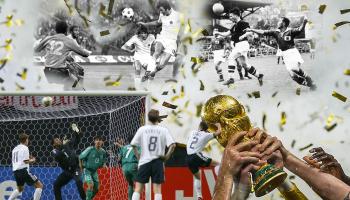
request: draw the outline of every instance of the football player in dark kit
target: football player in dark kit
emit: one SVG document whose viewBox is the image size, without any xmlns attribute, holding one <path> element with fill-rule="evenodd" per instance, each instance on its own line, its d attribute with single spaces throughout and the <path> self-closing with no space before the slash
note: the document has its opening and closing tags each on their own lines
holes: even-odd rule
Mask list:
<svg viewBox="0 0 350 200">
<path fill-rule="evenodd" d="M 266 30 L 246 29 L 247 32 L 253 32 L 258 34 L 270 36 L 274 37 L 277 41 L 279 47 L 282 51 L 282 56 L 286 67 L 292 79 L 299 84 L 309 87 L 311 90 L 315 90 L 316 86 L 313 82 L 311 78 L 300 68 L 301 64 L 304 62 L 298 50 L 295 46 L 295 42 L 294 41 L 295 37 L 302 33 L 305 29 L 307 22 L 306 16 L 304 19 L 300 27 L 296 28 L 289 28 L 290 20 L 284 17 L 279 21 L 277 30 Z"/>
<path fill-rule="evenodd" d="M 260 85 L 264 84 L 263 83 L 263 74 L 259 73 L 256 68 L 248 63 L 248 54 L 250 47 L 248 40 L 251 35 L 252 37 L 251 33 L 246 33 L 246 29 L 250 28 L 249 22 L 244 21 L 241 17 L 241 11 L 237 8 L 233 8 L 229 14 L 229 18 L 234 24 L 230 31 L 224 32 L 214 32 L 214 35 L 220 35 L 226 37 L 231 35 L 232 46 L 232 50 L 228 58 L 229 61 L 228 70 L 230 78 L 223 85 L 229 85 L 234 83 L 233 77 L 235 69 L 235 65 L 237 65 L 237 69 L 239 73 L 241 81 L 244 79 L 242 72 L 242 66 L 245 70 L 245 77 L 250 79 L 248 73 L 254 76 L 258 79 Z"/>
<path fill-rule="evenodd" d="M 54 192 L 56 200 L 62 200 L 61 192 L 61 188 L 67 184 L 72 180 L 74 180 L 78 189 L 81 199 L 84 200 L 86 199 L 85 194 L 83 187 L 83 183 L 81 179 L 81 175 L 79 171 L 79 161 L 75 151 L 77 148 L 81 138 L 81 134 L 79 128 L 73 123 L 71 127 L 74 132 L 71 140 L 67 141 L 63 140 L 63 141 L 59 138 L 55 136 L 52 140 L 52 144 L 54 148 L 52 152 L 53 156 L 54 156 L 55 160 L 62 169 L 63 171 L 56 179 L 54 183 Z"/>
</svg>

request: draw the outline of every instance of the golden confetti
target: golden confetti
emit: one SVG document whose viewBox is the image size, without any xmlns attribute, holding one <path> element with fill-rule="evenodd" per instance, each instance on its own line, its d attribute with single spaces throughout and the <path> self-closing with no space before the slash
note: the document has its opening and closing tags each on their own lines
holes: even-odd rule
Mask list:
<svg viewBox="0 0 350 200">
<path fill-rule="evenodd" d="M 184 105 L 184 108 L 187 108 L 189 105 L 190 101 L 188 100 L 187 100 Z"/>
<path fill-rule="evenodd" d="M 128 87 L 128 89 L 126 90 L 131 91 L 136 91 L 136 88 L 134 87 Z"/>
<path fill-rule="evenodd" d="M 22 80 L 26 80 L 27 76 L 27 68 L 24 68 L 22 72 L 23 73 L 17 73 L 17 77 L 18 75 Z"/>
<path fill-rule="evenodd" d="M 305 146 L 306 147 L 299 148 L 299 151 L 303 151 L 313 146 L 313 144 L 311 143 Z"/>
<path fill-rule="evenodd" d="M 301 88 L 297 88 L 296 91 L 296 95 L 300 96 L 301 92 Z"/>
<path fill-rule="evenodd" d="M 191 62 L 193 62 L 195 64 L 199 64 L 204 63 L 204 60 L 202 58 L 196 57 L 191 57 Z"/>
<path fill-rule="evenodd" d="M 260 91 L 254 91 L 253 93 L 252 91 L 252 96 L 254 96 L 256 98 L 260 98 Z"/>
<path fill-rule="evenodd" d="M 206 88 L 205 87 L 202 80 L 200 80 L 200 91 L 202 91 Z"/>
<path fill-rule="evenodd" d="M 340 10 L 341 15 L 342 14 L 345 14 L 349 12 L 350 12 L 350 9 L 342 9 L 344 10 Z"/>
<path fill-rule="evenodd" d="M 308 6 L 304 4 L 305 5 L 301 5 L 301 11 L 308 11 L 309 10 Z"/>
<path fill-rule="evenodd" d="M 201 102 L 200 104 L 196 105 L 196 117 L 200 117 L 201 115 L 201 113 L 203 105 Z"/>
<path fill-rule="evenodd" d="M 121 84 L 120 80 L 122 79 L 122 75 L 119 75 L 117 79 L 115 80 L 110 80 L 111 78 L 112 77 L 108 76 L 104 78 L 105 84 L 105 86 L 111 86 L 116 87 L 121 85 Z"/>
<path fill-rule="evenodd" d="M 168 91 L 165 91 L 161 94 L 164 95 L 168 95 Z"/>
<path fill-rule="evenodd" d="M 274 98 L 278 93 L 278 91 L 276 91 L 276 92 L 272 94 L 272 98 Z"/>
<path fill-rule="evenodd" d="M 344 69 L 344 75 L 346 75 L 350 76 L 350 69 L 346 69 L 345 71 Z"/>
<path fill-rule="evenodd" d="M 24 87 L 20 85 L 16 82 L 15 84 L 16 86 L 16 91 L 24 90 L 25 88 Z"/>
<path fill-rule="evenodd" d="M 0 77 L 0 83 L 3 83 L 4 81 L 5 80 Z"/>
<path fill-rule="evenodd" d="M 162 106 L 172 109 L 176 109 L 178 106 L 164 101 L 162 105 Z"/>
<path fill-rule="evenodd" d="M 340 100 L 341 101 L 346 102 L 347 101 L 347 97 L 344 96 L 340 94 L 335 91 L 333 91 L 332 96 Z"/>
<path fill-rule="evenodd" d="M 180 98 L 182 98 L 186 95 L 185 94 L 184 86 L 181 86 L 180 92 L 180 96 L 179 94 Z"/>
<path fill-rule="evenodd" d="M 100 34 L 100 36 L 105 36 L 110 34 L 109 30 L 104 30 L 106 31 L 101 31 Z"/>
<path fill-rule="evenodd" d="M 279 125 L 281 132 L 283 130 L 283 126 L 286 124 L 287 120 L 287 116 L 285 112 L 282 112 L 281 114 L 281 118 L 279 124 Z"/>
<path fill-rule="evenodd" d="M 20 19 L 16 19 L 15 22 L 16 25 L 19 26 L 25 25 L 24 24 L 24 20 Z"/>
<path fill-rule="evenodd" d="M 4 69 L 4 67 L 8 61 L 8 58 L 2 58 L 4 59 L 0 59 L 0 71 L 3 67 Z"/>
<path fill-rule="evenodd" d="M 266 130 L 265 124 L 266 124 L 267 117 L 266 113 L 263 113 L 262 122 L 263 131 L 264 130 Z"/>
<path fill-rule="evenodd" d="M 158 99 L 152 96 L 151 99 L 154 103 L 157 103 L 158 101 Z"/>
<path fill-rule="evenodd" d="M 339 22 L 333 25 L 335 26 L 333 28 L 334 30 L 341 26 L 346 25 L 344 24 L 349 24 L 350 22 L 350 21 L 342 21 L 340 22 Z"/>
<path fill-rule="evenodd" d="M 322 14 L 323 14 L 327 6 L 328 5 L 322 4 L 324 5 L 320 5 L 319 8 L 319 13 Z"/>
<path fill-rule="evenodd" d="M 337 125 L 337 123 L 335 123 L 329 126 L 327 125 L 324 127 L 327 132 L 329 132 L 333 130 Z"/>
<path fill-rule="evenodd" d="M 294 147 L 296 143 L 296 140 L 293 139 L 292 143 L 291 144 L 291 148 L 295 148 Z"/>
<path fill-rule="evenodd" d="M 171 100 L 173 102 L 179 99 L 181 97 L 178 95 L 176 95 L 172 97 Z"/>
<path fill-rule="evenodd" d="M 105 8 L 106 8 L 103 3 L 100 3 L 99 15 L 100 15 L 106 18 L 108 17 L 106 13 L 105 12 Z"/>
<path fill-rule="evenodd" d="M 108 15 L 111 16 L 112 14 L 114 4 L 115 0 L 111 0 L 109 1 L 108 10 Z"/>
</svg>

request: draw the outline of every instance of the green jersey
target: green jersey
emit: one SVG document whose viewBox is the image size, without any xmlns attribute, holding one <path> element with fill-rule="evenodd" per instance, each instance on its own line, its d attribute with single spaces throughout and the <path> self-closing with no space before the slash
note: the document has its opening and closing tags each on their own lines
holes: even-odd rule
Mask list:
<svg viewBox="0 0 350 200">
<path fill-rule="evenodd" d="M 83 164 L 84 168 L 89 169 L 87 170 L 95 171 L 100 168 L 105 164 L 107 157 L 107 152 L 103 149 L 102 148 L 100 149 L 99 150 L 92 146 L 90 147 L 89 147 L 80 154 L 79 159 L 83 161 Z"/>
<path fill-rule="evenodd" d="M 127 163 L 138 163 L 138 161 L 134 153 L 133 148 L 131 145 L 126 145 L 122 147 L 121 146 L 119 153 L 119 157 L 121 160 L 122 165 L 126 164 Z M 139 153 L 140 153 L 140 147 L 137 148 Z"/>
</svg>

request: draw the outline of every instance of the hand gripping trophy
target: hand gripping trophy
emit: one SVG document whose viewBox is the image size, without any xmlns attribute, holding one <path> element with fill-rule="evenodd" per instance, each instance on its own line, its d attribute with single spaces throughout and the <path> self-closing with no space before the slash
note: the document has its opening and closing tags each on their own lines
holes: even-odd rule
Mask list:
<svg viewBox="0 0 350 200">
<path fill-rule="evenodd" d="M 216 128 L 215 123 L 220 123 L 222 128 L 222 132 L 217 138 L 218 142 L 225 148 L 231 136 L 239 132 L 243 131 L 247 131 L 253 128 L 243 106 L 234 98 L 232 96 L 224 95 L 217 95 L 217 96 L 210 98 L 205 104 L 202 111 L 202 118 L 209 126 L 209 131 L 215 131 Z M 287 173 L 280 169 L 270 164 L 265 164 L 258 170 L 253 173 L 253 185 L 256 197 L 260 197 L 270 192 L 276 188 L 283 183 L 287 176 Z M 249 140 L 246 136 L 241 142 Z"/>
</svg>

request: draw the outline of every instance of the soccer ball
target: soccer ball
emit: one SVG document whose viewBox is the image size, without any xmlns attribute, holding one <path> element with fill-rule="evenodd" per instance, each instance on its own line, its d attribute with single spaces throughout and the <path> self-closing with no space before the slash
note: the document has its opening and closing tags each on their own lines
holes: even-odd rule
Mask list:
<svg viewBox="0 0 350 200">
<path fill-rule="evenodd" d="M 124 19 L 132 20 L 132 19 L 134 16 L 134 12 L 132 8 L 124 8 L 122 12 L 122 15 Z"/>
<path fill-rule="evenodd" d="M 224 11 L 224 6 L 220 3 L 215 3 L 212 8 L 213 12 L 217 15 L 219 15 L 223 13 Z"/>
<path fill-rule="evenodd" d="M 53 99 L 52 97 L 48 96 L 44 97 L 42 99 L 42 104 L 44 107 L 48 107 L 52 105 Z"/>
</svg>

